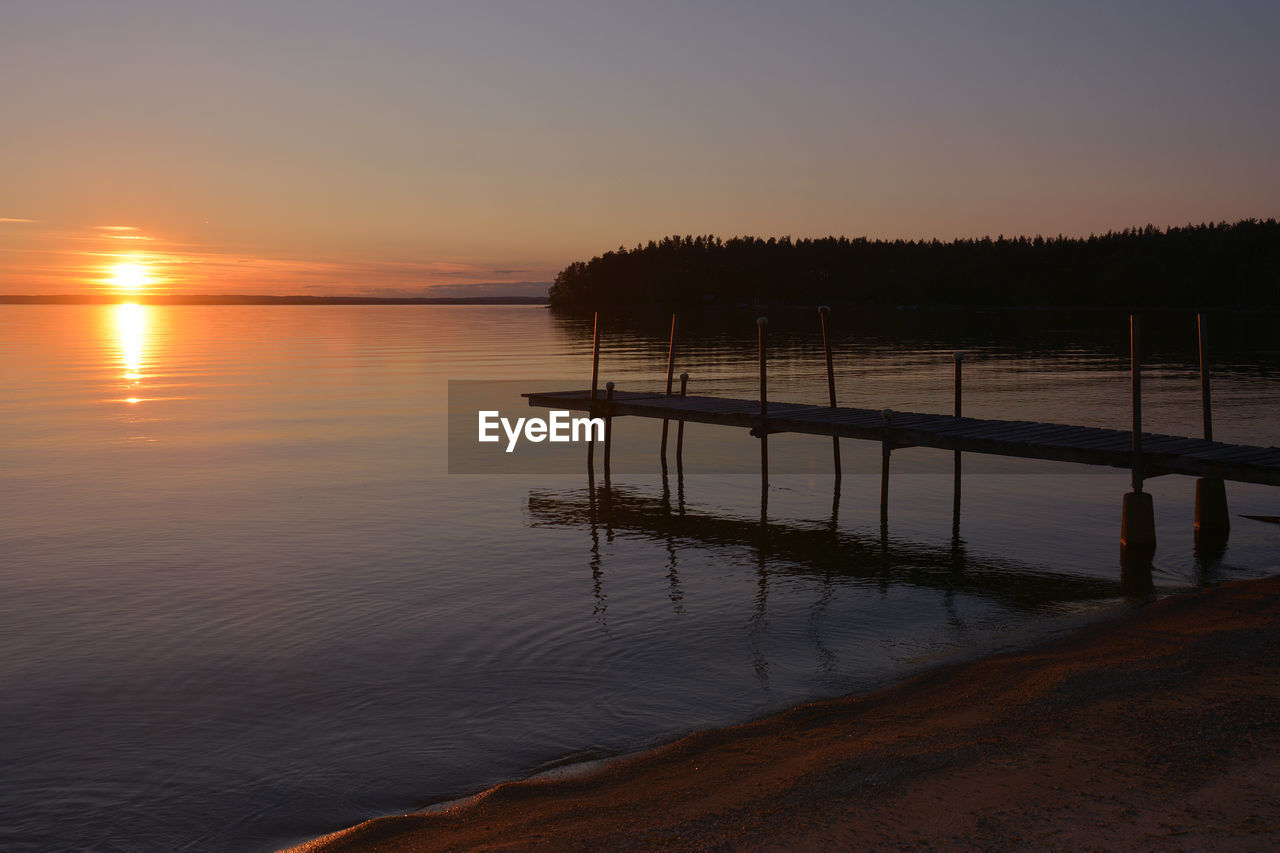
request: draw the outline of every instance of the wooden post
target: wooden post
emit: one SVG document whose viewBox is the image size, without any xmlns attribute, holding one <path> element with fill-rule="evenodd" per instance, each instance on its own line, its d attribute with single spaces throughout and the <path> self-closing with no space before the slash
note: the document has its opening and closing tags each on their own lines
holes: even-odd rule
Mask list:
<svg viewBox="0 0 1280 853">
<path fill-rule="evenodd" d="M 604 476 L 606 488 L 610 482 L 610 477 L 612 418 L 612 404 L 614 399 L 615 383 L 611 381 L 606 383 L 606 401 L 608 405 L 605 418 L 604 455 Z"/>
<path fill-rule="evenodd" d="M 674 350 L 676 343 L 678 327 L 678 315 L 673 313 L 670 334 L 668 364 L 666 378 L 666 396 L 672 396 L 674 355 Z"/>
<path fill-rule="evenodd" d="M 1224 481 L 1218 478 L 1199 478 L 1196 483 L 1194 522 L 1198 546 L 1200 533 L 1211 538 L 1224 536 L 1229 532 L 1230 524 Z M 1204 438 L 1209 441 L 1213 441 L 1210 378 L 1207 348 L 1207 319 L 1204 313 L 1198 313 L 1197 318 L 1202 399 L 1202 410 Z M 1206 543 L 1206 550 L 1211 547 Z"/>
<path fill-rule="evenodd" d="M 1224 480 L 1217 478 L 1198 478 L 1196 482 L 1194 528 L 1197 535 L 1202 534 L 1225 537 L 1231 527 Z"/>
<path fill-rule="evenodd" d="M 1210 376 L 1208 367 L 1207 344 L 1207 319 L 1204 313 L 1197 313 L 1199 352 L 1199 364 L 1201 381 L 1203 426 L 1204 438 L 1209 441 L 1213 441 L 1210 383 Z"/>
<path fill-rule="evenodd" d="M 953 538 L 958 537 L 959 531 L 959 520 L 961 497 L 961 482 L 962 470 L 961 451 L 955 450 L 953 458 Z M 962 366 L 965 355 L 965 351 L 956 351 L 953 356 L 954 362 L 954 417 L 958 418 L 962 417 Z"/>
<path fill-rule="evenodd" d="M 598 380 L 599 348 L 599 314 L 595 311 L 593 325 L 593 357 L 591 387 L 591 400 L 593 404 L 597 398 Z"/>
<path fill-rule="evenodd" d="M 832 353 L 826 322 L 827 315 L 830 311 L 829 306 L 819 306 L 820 323 L 822 331 L 826 362 L 829 396 L 829 403 L 832 408 L 837 408 L 837 400 Z M 838 436 L 833 436 L 833 455 L 834 473 L 837 480 L 842 476 L 842 469 L 840 455 L 840 444 Z"/>
<path fill-rule="evenodd" d="M 881 489 L 880 503 L 882 528 L 887 525 L 887 508 L 889 479 L 889 465 L 892 446 L 891 425 L 892 411 L 885 408 L 882 412 L 882 456 Z"/>
<path fill-rule="evenodd" d="M 1124 548 L 1143 549 L 1155 549 L 1156 542 L 1152 495 L 1143 492 L 1142 425 L 1141 412 L 1141 343 L 1139 314 L 1130 314 L 1131 336 L 1132 425 L 1132 491 L 1124 496 L 1122 511 L 1121 543 Z"/>
<path fill-rule="evenodd" d="M 766 358 L 766 336 L 767 318 L 762 316 L 757 319 L 758 333 L 760 403 L 760 412 L 762 420 L 767 416 L 767 381 Z"/>
<path fill-rule="evenodd" d="M 1132 452 L 1131 475 L 1133 491 L 1141 494 L 1143 489 L 1142 425 L 1141 386 L 1141 340 L 1140 317 L 1136 313 L 1130 315 L 1131 335 L 1131 377 L 1132 399 Z"/>
<path fill-rule="evenodd" d="M 679 420 L 677 428 L 676 453 L 676 459 L 678 472 L 682 470 L 682 462 L 683 440 L 685 421 Z M 686 372 L 680 375 L 681 384 L 680 387 L 680 396 L 683 397 L 687 396 L 687 389 L 689 374 Z"/>
<path fill-rule="evenodd" d="M 761 448 L 761 466 L 762 488 L 767 494 L 768 482 L 768 437 L 767 414 L 767 381 L 766 358 L 766 336 L 767 318 L 763 317 L 757 318 L 759 350 L 760 412 L 761 420 L 760 434 Z"/>
<path fill-rule="evenodd" d="M 678 323 L 678 315 L 673 313 L 671 326 L 665 395 L 672 396 L 674 356 L 674 350 L 676 342 Z M 663 419 L 662 428 L 661 451 L 662 464 L 665 471 L 666 465 L 666 455 L 669 427 L 669 419 Z"/>
<path fill-rule="evenodd" d="M 826 322 L 826 317 L 831 309 L 825 305 L 818 308 L 825 352 L 830 406 L 835 408 L 837 404 L 832 353 Z"/>
</svg>

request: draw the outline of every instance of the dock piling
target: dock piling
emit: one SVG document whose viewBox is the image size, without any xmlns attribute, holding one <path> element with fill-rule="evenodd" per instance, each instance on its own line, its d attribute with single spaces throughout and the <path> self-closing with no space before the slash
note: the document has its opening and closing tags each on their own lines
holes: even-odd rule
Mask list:
<svg viewBox="0 0 1280 853">
<path fill-rule="evenodd" d="M 1230 524 L 1224 480 L 1215 478 L 1201 478 L 1196 481 L 1194 527 L 1197 535 L 1224 536 L 1229 532 Z M 1199 361 L 1201 384 L 1203 430 L 1205 439 L 1212 442 L 1212 411 L 1207 346 L 1207 318 L 1202 312 L 1197 314 Z"/>
<path fill-rule="evenodd" d="M 961 451 L 955 450 L 953 457 L 953 536 L 958 536 L 959 530 L 959 518 L 961 498 L 961 486 L 962 468 Z M 958 418 L 962 417 L 962 366 L 966 353 L 962 351 L 957 351 L 953 354 L 954 368 L 954 404 L 953 409 L 954 417 Z"/>
<path fill-rule="evenodd" d="M 678 472 L 682 472 L 683 466 L 683 442 L 684 428 L 685 424 L 684 420 L 679 420 L 677 427 L 676 452 L 676 462 Z M 687 396 L 687 390 L 689 375 L 687 372 L 680 374 L 681 385 L 680 386 L 680 396 L 683 397 Z"/>
<path fill-rule="evenodd" d="M 1222 479 L 1212 478 L 1199 478 L 1196 482 L 1194 527 L 1197 535 L 1210 534 L 1224 537 L 1230 528 L 1229 513 L 1225 490 L 1225 483 Z"/>
<path fill-rule="evenodd" d="M 678 328 L 678 314 L 673 314 L 670 333 L 668 361 L 665 390 L 666 396 L 672 396 L 674 356 L 674 350 L 676 343 Z"/>
<path fill-rule="evenodd" d="M 1121 543 L 1123 548 L 1140 549 L 1154 549 L 1156 545 L 1153 502 L 1150 493 L 1142 492 L 1131 492 L 1124 495 L 1122 511 Z"/>
<path fill-rule="evenodd" d="M 1140 494 L 1143 490 L 1142 423 L 1141 373 L 1141 339 L 1140 316 L 1136 314 L 1130 314 L 1132 415 L 1132 465 L 1131 470 L 1133 491 Z"/>
<path fill-rule="evenodd" d="M 768 445 L 767 398 L 766 339 L 766 330 L 768 319 L 762 316 L 757 319 L 759 352 L 760 416 L 761 465 L 762 489 L 767 492 L 768 484 Z"/>
<path fill-rule="evenodd" d="M 889 467 L 892 444 L 891 428 L 892 410 L 886 408 L 881 412 L 883 429 L 882 444 L 882 461 L 880 502 L 881 522 L 882 528 L 887 527 L 887 509 L 889 481 Z"/>
<path fill-rule="evenodd" d="M 1209 441 L 1213 441 L 1210 383 L 1207 350 L 1207 319 L 1204 313 L 1197 313 L 1197 320 L 1199 361 L 1202 397 L 1202 413 L 1204 438 Z"/>
<path fill-rule="evenodd" d="M 665 390 L 666 397 L 672 396 L 674 357 L 674 351 L 676 343 L 678 324 L 678 315 L 673 313 L 670 334 L 669 350 Z M 669 419 L 664 419 L 662 424 L 661 455 L 663 469 L 666 469 L 666 457 L 669 429 Z"/>
<path fill-rule="evenodd" d="M 1156 543 L 1153 502 L 1150 494 L 1143 492 L 1142 420 L 1141 395 L 1141 330 L 1139 314 L 1130 314 L 1132 413 L 1131 445 L 1132 449 L 1131 476 L 1132 491 L 1124 496 L 1122 508 L 1121 544 L 1123 548 L 1144 549 L 1155 549 Z"/>
<path fill-rule="evenodd" d="M 768 319 L 762 316 L 757 319 L 758 335 L 760 406 L 760 414 L 763 421 L 767 416 L 767 379 L 766 356 L 766 330 Z"/>
<path fill-rule="evenodd" d="M 830 311 L 828 306 L 823 305 L 818 308 L 825 352 L 829 397 L 830 406 L 834 409 L 838 407 L 835 384 L 833 360 L 826 319 Z M 834 475 L 838 481 L 842 477 L 839 436 L 833 436 L 833 453 Z"/>
<path fill-rule="evenodd" d="M 599 341 L 599 313 L 595 311 L 593 323 L 593 355 L 591 385 L 591 394 L 590 398 L 593 403 L 597 399 L 598 391 Z"/>
</svg>

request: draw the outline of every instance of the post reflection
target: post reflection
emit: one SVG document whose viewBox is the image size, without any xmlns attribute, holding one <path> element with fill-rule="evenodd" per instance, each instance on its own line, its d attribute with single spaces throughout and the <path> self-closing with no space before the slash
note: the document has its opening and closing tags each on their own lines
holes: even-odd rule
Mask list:
<svg viewBox="0 0 1280 853">
<path fill-rule="evenodd" d="M 1121 587 L 1124 595 L 1132 599 L 1140 601 L 1154 600 L 1155 593 L 1153 567 L 1154 548 L 1122 548 L 1120 553 L 1121 573 Z"/>
<path fill-rule="evenodd" d="M 588 503 L 587 520 L 592 542 L 590 563 L 593 586 L 593 597 L 595 602 L 593 615 L 601 626 L 607 628 L 607 597 L 604 592 L 599 529 L 599 510 L 597 502 L 597 489 L 595 481 L 593 460 L 594 456 L 594 441 L 588 441 Z"/>
<path fill-rule="evenodd" d="M 1194 536 L 1194 555 L 1196 578 L 1198 583 L 1203 586 L 1211 585 L 1216 582 L 1226 555 L 1228 540 L 1228 533 L 1196 530 Z"/>
<path fill-rule="evenodd" d="M 839 493 L 834 494 L 831 519 L 815 524 L 700 512 L 674 500 L 665 481 L 660 494 L 649 495 L 639 488 L 599 485 L 590 472 L 586 488 L 529 491 L 528 506 L 531 525 L 585 529 L 589 535 L 589 565 L 598 621 L 603 621 L 606 597 L 599 530 L 611 540 L 615 533 L 648 539 L 665 551 L 668 589 L 673 607 L 682 614 L 693 605 L 677 571 L 682 546 L 746 548 L 752 552 L 755 587 L 745 624 L 754 673 L 767 690 L 770 669 L 764 639 L 768 631 L 770 595 L 775 579 L 813 579 L 818 597 L 811 609 L 808 636 L 823 672 L 837 666 L 823 635 L 822 622 L 839 585 L 854 585 L 887 592 L 896 585 L 937 590 L 952 629 L 962 633 L 968 629 L 955 603 L 958 595 L 976 596 L 1017 610 L 1032 611 L 1066 602 L 1109 601 L 1150 583 L 1150 566 L 1127 566 L 1120 583 L 1115 580 L 1054 573 L 1045 566 L 970 551 L 957 535 L 935 544 L 890 538 L 882 528 L 879 536 L 839 527 Z"/>
</svg>

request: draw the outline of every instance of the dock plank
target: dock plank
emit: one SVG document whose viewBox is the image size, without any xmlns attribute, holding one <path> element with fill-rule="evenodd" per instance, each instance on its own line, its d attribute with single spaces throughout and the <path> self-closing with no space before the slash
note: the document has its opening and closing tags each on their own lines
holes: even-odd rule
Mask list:
<svg viewBox="0 0 1280 853">
<path fill-rule="evenodd" d="M 1125 468 L 1131 464 L 1132 434 L 1127 431 L 1095 427 L 1025 421 L 982 419 L 916 412 L 892 412 L 889 427 L 893 445 L 900 447 L 915 445 L 977 453 Z M 669 396 L 661 392 L 615 390 L 613 402 L 606 402 L 603 388 L 592 402 L 589 389 L 524 393 L 531 406 L 582 411 L 609 416 L 634 416 L 757 429 L 761 426 L 760 400 L 705 396 Z M 1280 448 L 1230 444 L 1187 437 L 1143 433 L 1143 467 L 1152 472 L 1171 473 L 1280 486 Z M 767 401 L 768 432 L 792 432 L 877 441 L 885 440 L 882 410 Z"/>
</svg>

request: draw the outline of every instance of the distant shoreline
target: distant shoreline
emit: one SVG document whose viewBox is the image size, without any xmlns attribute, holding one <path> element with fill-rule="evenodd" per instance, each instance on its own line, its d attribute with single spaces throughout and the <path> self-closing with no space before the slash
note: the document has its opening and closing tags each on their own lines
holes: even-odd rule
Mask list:
<svg viewBox="0 0 1280 853">
<path fill-rule="evenodd" d="M 547 305 L 551 301 L 546 296 L 411 297 L 307 296 L 299 295 L 282 296 L 266 295 L 104 295 L 0 295 L 0 304 L 104 305 L 125 302 L 157 306 L 172 305 L 423 305 Z"/>
<path fill-rule="evenodd" d="M 1163 229 L 1148 226 L 1084 238 L 1028 236 L 941 241 L 836 237 L 807 238 L 734 236 L 672 236 L 571 263 L 558 273 L 548 292 L 553 306 L 587 308 L 641 305 L 657 302 L 683 306 L 748 303 L 896 305 L 1035 306 L 1053 307 L 1125 305 L 1146 309 L 1170 307 L 1197 308 L 1211 304 L 1241 306 L 1280 306 L 1280 221 L 1249 219 Z"/>
</svg>

